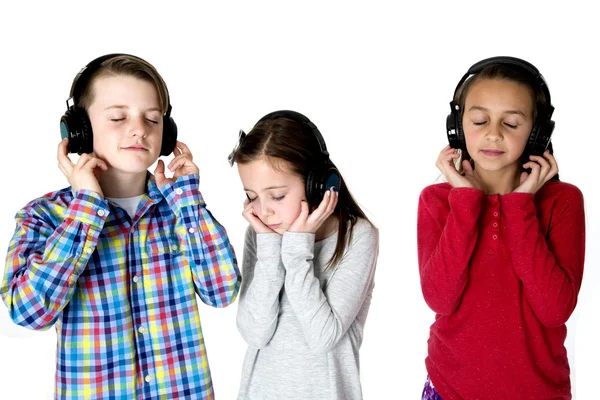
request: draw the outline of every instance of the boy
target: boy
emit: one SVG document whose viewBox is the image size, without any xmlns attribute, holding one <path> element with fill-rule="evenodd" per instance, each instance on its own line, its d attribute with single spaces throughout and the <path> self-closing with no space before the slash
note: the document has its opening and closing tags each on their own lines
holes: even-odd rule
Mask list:
<svg viewBox="0 0 600 400">
<path fill-rule="evenodd" d="M 33 329 L 44 330 L 56 323 L 58 344 L 55 396 L 60 399 L 210 399 L 214 397 L 195 295 L 199 295 L 203 302 L 215 307 L 224 307 L 235 301 L 240 281 L 236 258 L 225 230 L 208 211 L 199 190 L 199 170 L 187 145 L 176 140 L 177 128 L 170 115 L 171 108 L 165 83 L 152 65 L 134 56 L 112 54 L 95 59 L 76 77 L 71 90 L 72 104 L 61 120 L 63 139 L 58 147 L 58 165 L 71 186 L 32 201 L 16 214 L 16 230 L 10 243 L 1 293 L 14 323 Z M 159 160 L 153 176 L 147 169 L 160 157 L 172 153 L 176 156 L 167 167 L 175 174 L 167 179 L 163 161 Z M 67 156 L 70 151 L 82 154 L 75 165 Z"/>
</svg>

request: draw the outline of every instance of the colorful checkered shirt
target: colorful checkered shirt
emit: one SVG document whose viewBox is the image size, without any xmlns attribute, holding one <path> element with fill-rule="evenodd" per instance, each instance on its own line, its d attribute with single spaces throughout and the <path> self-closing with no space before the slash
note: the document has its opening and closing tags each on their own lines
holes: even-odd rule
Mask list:
<svg viewBox="0 0 600 400">
<path fill-rule="evenodd" d="M 16 230 L 10 243 L 1 293 L 14 322 L 31 329 L 44 330 L 56 324 L 58 345 L 55 395 L 58 399 L 213 399 L 214 395 L 195 294 L 206 304 L 216 307 L 225 307 L 234 301 L 239 289 L 240 278 L 236 257 L 225 230 L 208 211 L 199 190 L 199 176 L 195 175 L 181 177 L 159 190 L 152 175 L 148 174 L 147 193 L 143 196 L 133 219 L 117 205 L 88 190 L 80 190 L 73 195 L 70 188 L 51 193 L 31 202 L 16 214 Z"/>
</svg>

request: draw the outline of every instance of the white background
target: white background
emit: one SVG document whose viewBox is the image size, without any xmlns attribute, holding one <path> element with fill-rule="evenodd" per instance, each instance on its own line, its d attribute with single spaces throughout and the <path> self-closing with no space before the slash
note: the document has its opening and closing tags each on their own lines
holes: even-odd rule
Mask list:
<svg viewBox="0 0 600 400">
<path fill-rule="evenodd" d="M 245 224 L 241 214 L 244 195 L 235 169 L 229 168 L 226 158 L 236 141 L 239 128 L 248 130 L 267 112 L 286 108 L 303 112 L 321 129 L 332 157 L 348 182 L 349 188 L 380 229 L 380 252 L 375 290 L 361 351 L 362 381 L 365 399 L 419 399 L 426 373 L 424 363 L 429 326 L 435 317 L 425 304 L 419 286 L 416 243 L 416 214 L 419 191 L 439 178 L 434 165 L 438 153 L 445 144 L 445 120 L 455 85 L 471 64 L 489 56 L 510 55 L 527 59 L 541 70 L 548 82 L 556 109 L 553 141 L 562 179 L 582 189 L 587 210 L 587 240 L 586 269 L 577 307 L 568 324 L 567 346 L 572 372 L 573 392 L 578 400 L 598 399 L 600 278 L 599 263 L 600 194 L 598 188 L 599 108 L 599 24 L 590 6 L 576 1 L 554 2 L 418 2 L 402 5 L 391 2 L 328 2 L 320 1 L 252 3 L 224 1 L 190 7 L 164 2 L 36 2 L 3 2 L 0 9 L 0 108 L 3 115 L 0 134 L 2 190 L 0 213 L 0 249 L 3 259 L 14 228 L 14 214 L 29 200 L 67 185 L 55 159 L 61 117 L 73 77 L 90 60 L 105 53 L 126 52 L 141 56 L 156 66 L 168 84 L 181 140 L 189 145 L 201 170 L 201 188 L 210 210 L 226 228 L 240 258 Z M 55 331 L 33 332 L 12 324 L 5 307 L 0 305 L 0 399 L 47 399 L 52 397 L 55 362 Z M 235 399 L 245 346 L 235 327 L 236 303 L 227 309 L 212 309 L 203 305 L 200 310 L 217 399 Z"/>
</svg>

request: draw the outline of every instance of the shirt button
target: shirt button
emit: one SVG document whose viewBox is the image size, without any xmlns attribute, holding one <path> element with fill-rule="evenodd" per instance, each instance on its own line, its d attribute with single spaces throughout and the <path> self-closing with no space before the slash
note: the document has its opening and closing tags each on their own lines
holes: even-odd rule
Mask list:
<svg viewBox="0 0 600 400">
<path fill-rule="evenodd" d="M 183 191 L 181 188 L 177 188 L 175 192 L 176 192 L 177 195 L 181 195 L 183 192 Z"/>
<path fill-rule="evenodd" d="M 494 240 L 497 240 L 498 236 L 494 234 L 492 237 Z"/>
<path fill-rule="evenodd" d="M 189 228 L 188 231 L 190 233 L 194 233 L 195 231 L 195 229 L 193 228 Z"/>
<path fill-rule="evenodd" d="M 498 225 L 495 221 L 493 224 L 493 227 L 497 227 Z"/>
<path fill-rule="evenodd" d="M 87 248 L 86 251 L 87 254 L 91 254 L 93 252 L 91 248 Z"/>
<path fill-rule="evenodd" d="M 171 250 L 173 251 L 177 251 L 178 247 L 178 246 L 174 244 L 171 246 Z"/>
<path fill-rule="evenodd" d="M 140 279 L 137 275 L 133 277 L 133 281 L 134 283 L 138 283 Z"/>
<path fill-rule="evenodd" d="M 104 216 L 106 212 L 104 211 L 106 210 L 101 209 L 100 208 L 97 212 L 98 215 L 102 217 L 103 216 Z"/>
<path fill-rule="evenodd" d="M 147 382 L 151 382 L 152 378 L 152 375 L 146 375 L 145 380 Z"/>
<path fill-rule="evenodd" d="M 493 215 L 494 217 L 498 217 L 498 212 L 494 212 Z"/>
<path fill-rule="evenodd" d="M 142 334 L 143 334 L 147 331 L 146 330 L 143 326 L 141 326 L 138 328 L 138 332 Z"/>
</svg>

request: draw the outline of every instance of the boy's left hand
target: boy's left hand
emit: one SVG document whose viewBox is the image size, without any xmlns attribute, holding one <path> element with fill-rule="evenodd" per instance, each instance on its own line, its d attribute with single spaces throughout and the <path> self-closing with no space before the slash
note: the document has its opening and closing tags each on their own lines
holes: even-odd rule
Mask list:
<svg viewBox="0 0 600 400">
<path fill-rule="evenodd" d="M 558 173 L 558 168 L 557 163 L 553 155 L 552 155 L 547 151 L 543 153 L 543 157 L 537 156 L 530 156 L 530 161 L 524 164 L 523 167 L 532 169 L 530 173 L 524 172 L 521 173 L 520 184 L 513 192 L 529 193 L 534 194 L 549 180 Z"/>
<path fill-rule="evenodd" d="M 314 211 L 309 214 L 309 206 L 307 201 L 303 200 L 301 204 L 301 213 L 287 231 L 290 232 L 315 233 L 333 212 L 334 211 L 338 201 L 338 192 L 332 188 L 326 192 L 323 199 L 318 207 Z"/>
<path fill-rule="evenodd" d="M 157 186 L 161 188 L 168 183 L 175 182 L 179 176 L 194 175 L 199 175 L 199 169 L 193 162 L 193 157 L 191 152 L 187 146 L 183 142 L 177 141 L 173 152 L 175 156 L 173 160 L 168 164 L 168 169 L 174 173 L 170 179 L 165 176 L 165 168 L 163 160 L 159 160 L 156 168 L 154 172 Z"/>
</svg>

